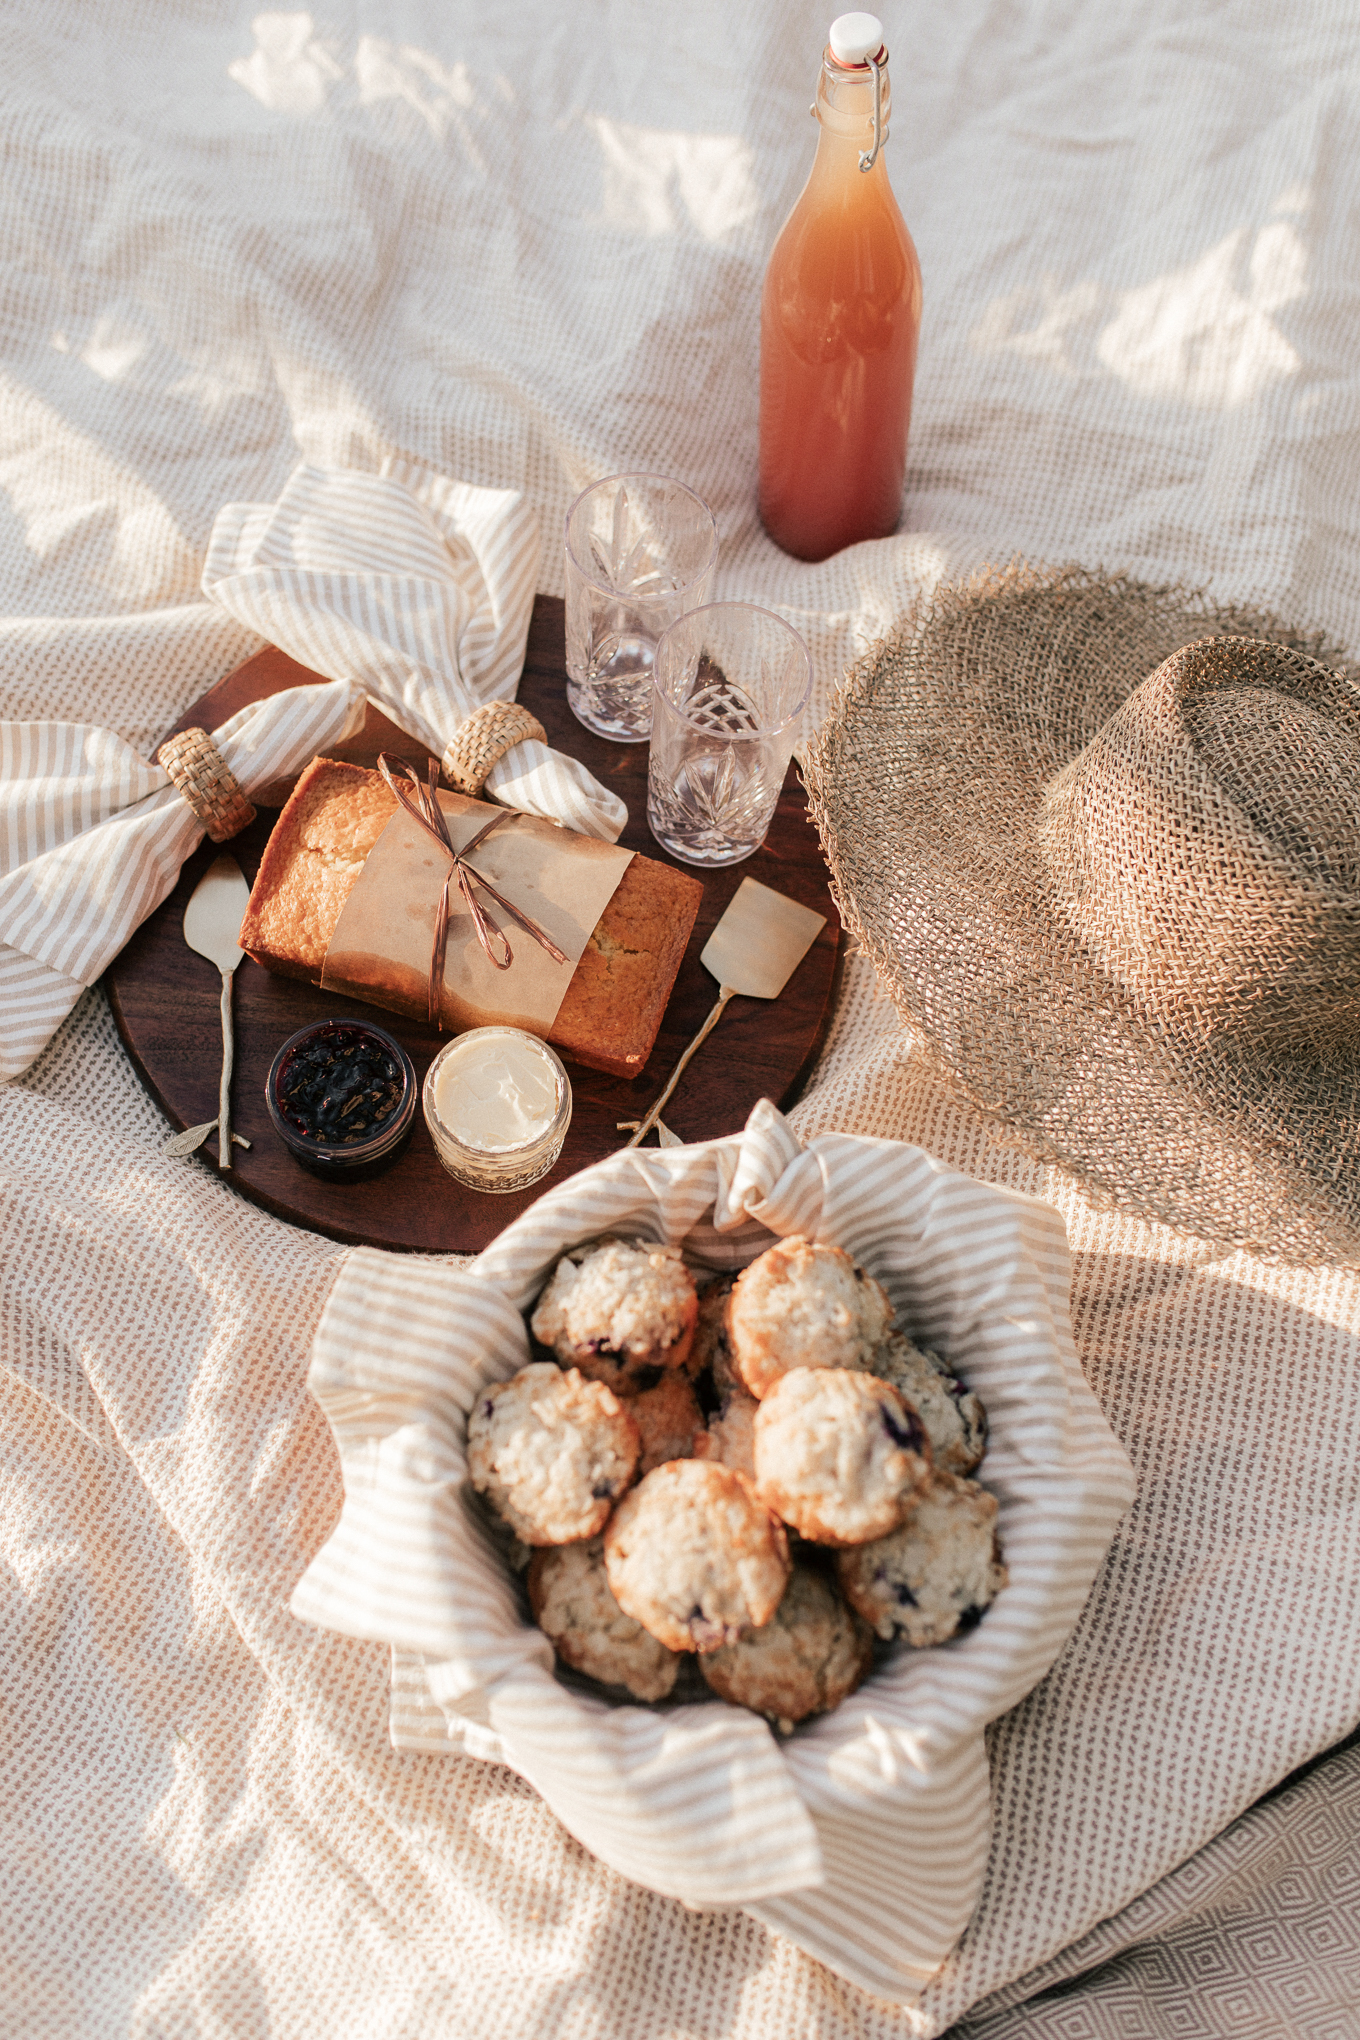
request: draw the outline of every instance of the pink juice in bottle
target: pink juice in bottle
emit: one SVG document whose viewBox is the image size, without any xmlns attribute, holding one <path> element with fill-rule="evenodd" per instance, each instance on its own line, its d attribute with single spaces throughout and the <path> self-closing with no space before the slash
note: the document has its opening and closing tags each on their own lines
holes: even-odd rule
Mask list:
<svg viewBox="0 0 1360 2040">
<path fill-rule="evenodd" d="M 811 175 L 772 250 L 765 278 L 761 312 L 759 510 L 765 529 L 784 550 L 804 560 L 820 561 L 849 544 L 892 534 L 900 514 L 922 301 L 921 266 L 889 183 L 882 147 L 888 127 L 889 89 L 880 23 L 871 15 L 851 13 L 833 23 L 814 107 L 821 129 Z"/>
</svg>

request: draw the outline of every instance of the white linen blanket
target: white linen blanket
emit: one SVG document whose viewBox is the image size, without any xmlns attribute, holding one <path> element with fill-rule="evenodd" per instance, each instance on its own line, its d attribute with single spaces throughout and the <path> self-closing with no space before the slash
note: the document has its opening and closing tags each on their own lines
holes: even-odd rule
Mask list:
<svg viewBox="0 0 1360 2040">
<path fill-rule="evenodd" d="M 756 317 L 764 257 L 812 157 L 809 105 L 827 16 L 807 2 L 534 1 L 500 14 L 456 0 L 364 0 L 261 12 L 232 0 L 56 0 L 0 19 L 0 713 L 107 725 L 144 757 L 187 700 L 259 643 L 201 593 L 208 538 L 222 505 L 276 502 L 298 461 L 377 472 L 388 457 L 527 498 L 543 529 L 542 588 L 560 593 L 560 516 L 584 482 L 626 466 L 678 474 L 714 506 L 722 544 L 718 591 L 771 602 L 809 635 L 819 699 L 917 588 L 984 557 L 1072 558 L 1265 600 L 1360 650 L 1360 525 L 1354 279 L 1360 272 L 1360 21 L 1341 0 L 1288 10 L 1251 0 L 900 3 L 884 15 L 895 91 L 889 170 L 923 258 L 926 305 L 902 533 L 813 567 L 785 560 L 754 517 Z M 1054 1197 L 1069 1225 L 1077 1350 L 1142 1488 L 1067 1649 L 1040 1688 L 991 1732 L 994 1840 L 978 1914 L 914 2008 L 886 2008 L 741 1914 L 692 1915 L 603 1869 L 508 1771 L 389 1748 L 386 1653 L 296 1623 L 285 1601 L 338 1509 L 337 1465 L 302 1371 L 342 1250 L 267 1218 L 193 1162 L 173 1163 L 94 990 L 29 1074 L 0 1094 L 2 1227 L 4 1855 L 17 1881 L 0 1927 L 4 2001 L 15 2030 L 46 2036 L 371 2034 L 585 2040 L 866 2040 L 940 2033 L 987 1999 L 995 2015 L 1086 1935 L 1091 1958 L 1188 1903 L 1165 1879 L 1291 1768 L 1347 1733 L 1360 1711 L 1360 1527 L 1351 1444 L 1360 1410 L 1360 1289 L 1350 1276 L 1288 1273 L 1097 1213 L 993 1143 L 931 1086 L 852 959 L 834 1041 L 794 1127 L 907 1138 L 961 1169 Z M 1299 1989 L 1355 1964 L 1354 1906 L 1315 1922 L 1284 1907 L 1280 1932 Z M 1215 2031 L 1193 1976 L 1153 2033 Z"/>
</svg>

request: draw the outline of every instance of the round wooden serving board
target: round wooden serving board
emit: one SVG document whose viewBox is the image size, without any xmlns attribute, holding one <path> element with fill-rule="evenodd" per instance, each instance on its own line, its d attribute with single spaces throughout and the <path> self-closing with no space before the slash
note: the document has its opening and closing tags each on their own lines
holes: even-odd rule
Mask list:
<svg viewBox="0 0 1360 2040">
<path fill-rule="evenodd" d="M 708 1139 L 738 1130 L 762 1095 L 785 1105 L 793 1100 L 822 1042 L 832 1003 L 840 934 L 826 870 L 793 766 L 765 845 L 753 857 L 721 873 L 706 874 L 700 912 L 649 1064 L 631 1084 L 569 1063 L 575 1110 L 563 1154 L 552 1173 L 523 1193 L 495 1196 L 468 1190 L 441 1168 L 420 1114 L 407 1152 L 384 1173 L 362 1184 L 327 1183 L 301 1168 L 278 1142 L 266 1114 L 263 1089 L 272 1059 L 284 1037 L 311 1020 L 347 1010 L 332 994 L 267 973 L 247 957 L 236 970 L 234 1125 L 253 1145 L 236 1151 L 230 1182 L 280 1217 L 348 1242 L 422 1251 L 479 1251 L 544 1190 L 623 1145 L 616 1121 L 641 1118 L 716 999 L 717 987 L 698 961 L 701 950 L 740 882 L 748 875 L 826 915 L 827 923 L 778 1001 L 736 998 L 688 1068 L 665 1112 L 666 1124 L 684 1140 Z M 207 841 L 183 869 L 173 894 L 142 926 L 106 973 L 105 982 L 120 1034 L 145 1085 L 176 1130 L 215 1118 L 220 1064 L 219 976 L 183 942 L 182 923 L 187 900 L 218 849 Z M 551 744 L 580 758 L 630 809 L 622 844 L 669 863 L 645 826 L 646 745 L 620 746 L 597 739 L 576 721 L 565 700 L 563 604 L 541 596 L 536 601 L 519 697 L 544 724 Z M 318 678 L 275 649 L 266 649 L 201 697 L 175 727 L 216 727 L 248 702 Z M 363 732 L 331 754 L 369 766 L 385 748 L 424 766 L 425 750 L 370 707 Z M 255 824 L 229 844 L 250 883 L 289 786 L 270 787 Z M 399 1016 L 361 1007 L 405 1045 L 421 1078 L 444 1036 Z M 216 1137 L 186 1166 L 216 1167 Z"/>
</svg>

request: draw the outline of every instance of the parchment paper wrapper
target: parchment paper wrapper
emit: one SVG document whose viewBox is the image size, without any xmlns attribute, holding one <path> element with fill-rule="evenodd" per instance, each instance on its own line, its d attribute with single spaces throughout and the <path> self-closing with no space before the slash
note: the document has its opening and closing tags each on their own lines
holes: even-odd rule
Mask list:
<svg viewBox="0 0 1360 2040">
<path fill-rule="evenodd" d="M 803 1149 L 781 1115 L 762 1101 L 739 1138 L 674 1149 L 623 1151 L 545 1194 L 466 1270 L 361 1248 L 347 1261 L 316 1332 L 309 1380 L 338 1442 L 346 1494 L 339 1524 L 293 1593 L 300 1618 L 395 1646 L 391 1733 L 396 1747 L 503 1761 L 530 1780 L 574 1836 L 623 1875 L 694 1906 L 742 1906 L 853 1982 L 901 2004 L 913 2001 L 963 1931 L 978 1897 L 991 1834 L 984 1726 L 1019 1701 L 1047 1671 L 1070 1634 L 1134 1486 L 1129 1463 L 1086 1384 L 1071 1340 L 1064 1227 L 1048 1205 L 957 1176 L 919 1150 L 894 1142 L 825 1134 Z M 779 1740 L 759 1716 L 727 1705 L 622 1706 L 558 1681 L 548 1639 L 522 1621 L 514 1584 L 471 1508 L 465 1456 L 466 1416 L 485 1384 L 508 1378 L 530 1359 L 524 1316 L 564 1249 L 607 1231 L 679 1244 L 696 1269 L 744 1267 L 776 1236 L 798 1231 L 845 1246 L 886 1285 L 904 1326 L 948 1357 L 988 1406 L 992 1440 L 980 1473 L 1000 1502 L 999 1531 L 1011 1580 L 975 1629 L 937 1649 L 897 1652 L 842 1707 Z"/>
<path fill-rule="evenodd" d="M 520 813 L 506 818 L 474 854 L 471 863 L 551 936 L 569 960 L 561 965 L 483 893 L 480 902 L 510 940 L 514 962 L 502 972 L 485 955 L 456 882 L 450 886 L 450 911 L 441 1005 L 443 1025 L 452 1030 L 506 1023 L 543 1036 L 551 1028 L 587 940 L 630 864 L 633 852 Z M 423 827 L 398 808 L 374 846 L 340 914 L 323 964 L 322 987 L 426 1019 L 428 992 L 438 901 L 450 861 Z M 455 846 L 461 849 L 502 809 L 442 790 L 438 796 Z"/>
</svg>

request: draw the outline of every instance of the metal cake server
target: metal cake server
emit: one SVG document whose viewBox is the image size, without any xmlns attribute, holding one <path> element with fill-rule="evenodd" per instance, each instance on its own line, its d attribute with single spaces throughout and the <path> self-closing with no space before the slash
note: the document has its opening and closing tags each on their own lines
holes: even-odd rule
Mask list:
<svg viewBox="0 0 1360 2040">
<path fill-rule="evenodd" d="M 744 879 L 701 952 L 700 961 L 721 986 L 719 999 L 678 1062 L 666 1086 L 625 1146 L 637 1146 L 659 1118 L 689 1061 L 718 1022 L 734 993 L 769 1000 L 778 997 L 824 925 L 827 918 L 749 877 Z"/>
<path fill-rule="evenodd" d="M 249 898 L 249 888 L 235 858 L 226 852 L 218 856 L 198 883 L 185 910 L 183 929 L 187 945 L 216 966 L 222 976 L 221 1017 L 223 1052 L 219 1090 L 218 1137 L 218 1167 L 225 1171 L 232 1167 L 232 1137 L 230 1129 L 230 1084 L 234 1058 L 234 1034 L 232 1008 L 233 975 L 244 954 L 236 941 Z"/>
</svg>

